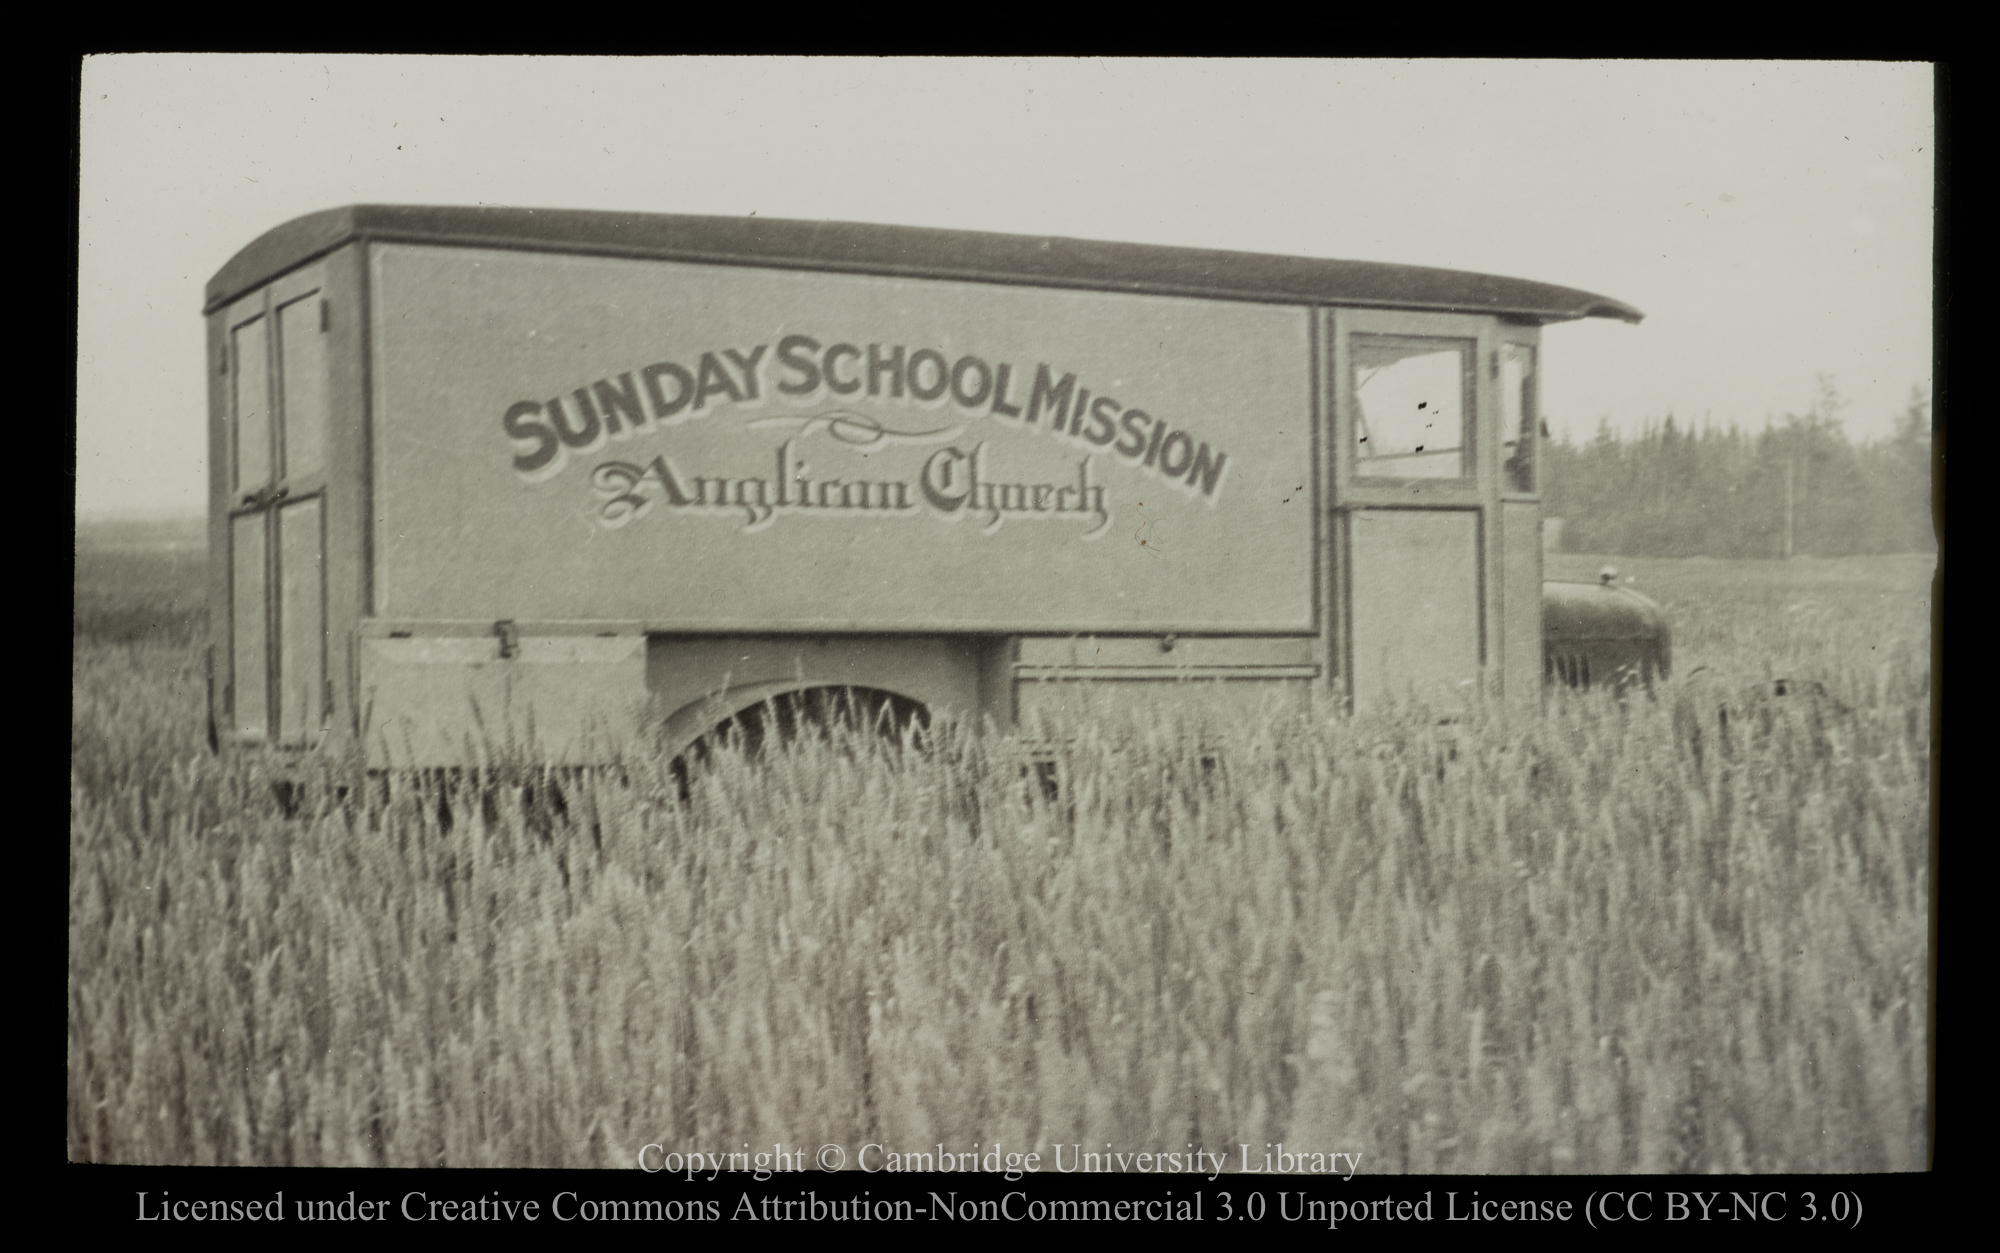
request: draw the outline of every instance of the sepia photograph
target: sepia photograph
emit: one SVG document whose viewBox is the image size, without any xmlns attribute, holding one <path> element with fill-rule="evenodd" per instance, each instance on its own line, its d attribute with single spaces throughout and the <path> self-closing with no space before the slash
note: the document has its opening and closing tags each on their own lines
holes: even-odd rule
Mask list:
<svg viewBox="0 0 2000 1253">
<path fill-rule="evenodd" d="M 379 1219 L 622 1221 L 1105 1218 L 1061 1186 L 1117 1176 L 1146 1221 L 1584 1221 L 1591 1216 L 1484 1177 L 1885 1175 L 1931 1169 L 1939 415 L 1933 408 L 1936 68 L 1912 62 L 160 55 L 86 57 L 81 85 L 66 1133 L 69 1162 L 122 1165 L 635 1171 L 652 1199 L 390 1191 Z M 257 1219 L 199 1177 L 138 1198 L 138 1220 Z M 1339 1185 L 1469 1176 L 1468 1187 L 1350 1205 Z M 1765 1222 L 1862 1196 L 1747 1192 Z M 955 1213 L 946 1178 L 997 1182 L 991 1212 Z M 372 1217 L 270 1192 L 284 1219 Z"/>
</svg>

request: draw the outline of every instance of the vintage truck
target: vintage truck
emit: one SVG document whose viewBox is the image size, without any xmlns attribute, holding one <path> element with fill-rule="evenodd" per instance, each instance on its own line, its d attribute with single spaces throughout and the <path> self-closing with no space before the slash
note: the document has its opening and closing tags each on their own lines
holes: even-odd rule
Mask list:
<svg viewBox="0 0 2000 1253">
<path fill-rule="evenodd" d="M 1617 582 L 1616 570 L 1607 566 L 1595 584 L 1563 581 L 1545 582 L 1543 590 L 1543 628 L 1546 679 L 1577 688 L 1603 686 L 1621 689 L 1641 686 L 1650 691 L 1656 679 L 1667 677 L 1671 670 L 1671 631 L 1662 608 L 1653 599 Z"/>
<path fill-rule="evenodd" d="M 1542 326 L 1591 316 L 1638 322 L 1640 312 L 1611 298 L 1525 280 L 1397 265 L 874 225 L 562 210 L 357 205 L 281 224 L 245 247 L 208 283 L 214 728 L 231 749 L 347 747 L 376 765 L 460 765 L 503 742 L 555 764 L 590 764 L 644 743 L 675 752 L 727 715 L 834 692 L 1017 727 L 1089 690 L 1139 710 L 1203 684 L 1204 700 L 1247 703 L 1325 696 L 1347 709 L 1405 700 L 1535 707 L 1549 675 L 1576 683 L 1665 669 L 1664 625 L 1614 589 L 1543 589 L 1537 400 Z"/>
</svg>

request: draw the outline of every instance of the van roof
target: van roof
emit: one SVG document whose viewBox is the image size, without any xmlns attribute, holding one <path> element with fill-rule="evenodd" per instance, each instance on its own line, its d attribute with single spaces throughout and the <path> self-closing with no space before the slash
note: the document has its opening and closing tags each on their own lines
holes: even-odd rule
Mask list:
<svg viewBox="0 0 2000 1253">
<path fill-rule="evenodd" d="M 1417 266 L 916 227 L 774 219 L 482 206 L 353 205 L 309 214 L 272 229 L 237 253 L 207 284 L 204 312 L 211 312 L 269 279 L 357 239 L 794 268 L 1271 302 L 1485 313 L 1544 323 L 1599 316 L 1637 323 L 1644 314 L 1623 302 L 1579 290 L 1512 278 Z"/>
</svg>

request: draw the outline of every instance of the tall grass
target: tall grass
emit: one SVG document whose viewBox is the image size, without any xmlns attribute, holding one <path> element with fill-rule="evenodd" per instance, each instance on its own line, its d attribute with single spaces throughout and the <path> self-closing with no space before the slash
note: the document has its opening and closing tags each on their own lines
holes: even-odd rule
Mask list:
<svg viewBox="0 0 2000 1253">
<path fill-rule="evenodd" d="M 1364 1171 L 1538 1172 L 1907 1170 L 1923 1168 L 1929 657 L 1916 643 L 1778 658 L 1811 685 L 1775 698 L 1747 633 L 1735 649 L 1704 643 L 1652 702 L 1558 695 L 1537 719 L 1482 714 L 1445 726 L 1416 709 L 1350 719 L 1297 709 L 1232 723 L 1192 697 L 1182 716 L 1138 722 L 1088 713 L 1063 726 L 1052 798 L 1004 741 L 948 726 L 927 754 L 867 739 L 811 737 L 755 762 L 725 749 L 695 776 L 688 800 L 663 761 L 563 776 L 518 760 L 456 775 L 364 777 L 322 762 L 287 817 L 256 759 L 213 759 L 200 742 L 199 644 L 78 642 L 73 720 L 67 1134 L 72 1159 L 156 1163 L 630 1166 L 645 1143 L 712 1152 L 767 1145 L 1042 1150 L 1061 1145 L 1360 1152 Z"/>
</svg>

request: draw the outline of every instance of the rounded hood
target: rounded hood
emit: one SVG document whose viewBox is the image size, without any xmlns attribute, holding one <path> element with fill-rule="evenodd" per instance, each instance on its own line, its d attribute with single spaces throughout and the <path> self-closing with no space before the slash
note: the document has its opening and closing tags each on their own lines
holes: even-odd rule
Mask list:
<svg viewBox="0 0 2000 1253">
<path fill-rule="evenodd" d="M 1614 583 L 1551 582 L 1543 584 L 1543 634 L 1545 653 L 1552 658 L 1597 658 L 1591 668 L 1602 674 L 1638 663 L 1646 670 L 1665 676 L 1671 669 L 1671 631 L 1661 606 L 1646 595 Z"/>
</svg>

